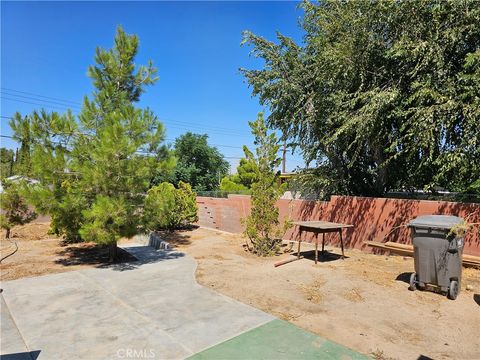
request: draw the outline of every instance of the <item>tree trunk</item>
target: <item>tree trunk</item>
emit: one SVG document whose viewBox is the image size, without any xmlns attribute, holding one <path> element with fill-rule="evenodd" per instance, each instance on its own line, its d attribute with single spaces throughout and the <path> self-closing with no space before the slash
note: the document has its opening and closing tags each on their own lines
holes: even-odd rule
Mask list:
<svg viewBox="0 0 480 360">
<path fill-rule="evenodd" d="M 114 262 L 116 261 L 117 257 L 117 243 L 116 241 L 114 242 L 109 244 L 109 262 L 113 263 Z"/>
<path fill-rule="evenodd" d="M 10 236 L 11 229 L 6 229 L 6 235 L 5 236 L 7 240 L 8 238 L 9 240 Z"/>
</svg>

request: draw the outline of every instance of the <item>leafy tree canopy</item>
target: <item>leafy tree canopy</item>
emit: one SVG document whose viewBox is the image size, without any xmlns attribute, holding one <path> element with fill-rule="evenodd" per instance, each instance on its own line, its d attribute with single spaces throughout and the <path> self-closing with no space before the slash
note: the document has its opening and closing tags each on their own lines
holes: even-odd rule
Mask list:
<svg viewBox="0 0 480 360">
<path fill-rule="evenodd" d="M 177 159 L 177 166 L 175 172 L 175 183 L 182 181 L 190 184 L 195 191 L 208 191 L 217 189 L 221 180 L 228 172 L 229 165 L 217 148 L 208 145 L 208 135 L 204 134 L 203 135 L 187 132 L 176 139 L 174 147 L 174 152 Z"/>
<path fill-rule="evenodd" d="M 271 110 L 267 125 L 282 131 L 284 138 L 303 152 L 307 164 L 311 164 L 309 174 L 326 193 L 377 195 L 392 189 L 432 188 L 439 186 L 452 190 L 463 190 L 480 178 L 480 8 L 477 1 L 436 0 L 416 1 L 346 1 L 326 0 L 318 3 L 302 2 L 305 14 L 301 23 L 305 33 L 302 45 L 281 34 L 277 35 L 277 43 L 245 31 L 243 43 L 253 47 L 253 55 L 266 61 L 261 70 L 242 69 L 254 95 Z"/>
</svg>

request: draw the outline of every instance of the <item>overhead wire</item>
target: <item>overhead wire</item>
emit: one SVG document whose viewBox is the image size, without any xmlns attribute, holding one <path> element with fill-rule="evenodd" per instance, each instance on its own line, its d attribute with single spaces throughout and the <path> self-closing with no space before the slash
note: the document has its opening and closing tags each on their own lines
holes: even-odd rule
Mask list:
<svg viewBox="0 0 480 360">
<path fill-rule="evenodd" d="M 16 97 L 23 99 L 31 100 L 36 101 L 48 103 L 56 105 L 59 105 L 63 107 L 68 107 L 81 109 L 81 105 L 65 103 L 60 101 L 44 99 L 41 99 L 37 97 L 30 96 L 12 93 L 13 92 L 7 92 L 3 90 L 0 90 L 0 93 L 7 96 Z"/>
<path fill-rule="evenodd" d="M 10 101 L 14 101 L 27 104 L 40 106 L 45 107 L 45 104 L 34 103 L 34 102 L 17 99 L 7 98 L 9 97 L 0 96 L 1 99 Z M 67 107 L 63 107 L 52 105 L 48 105 L 49 108 L 58 109 L 65 111 L 70 109 Z"/>
<path fill-rule="evenodd" d="M 243 147 L 242 146 L 238 146 L 222 144 L 209 143 L 209 145 L 211 145 L 217 147 L 233 148 L 238 149 L 243 149 Z M 177 139 L 170 138 L 166 138 L 163 140 L 168 141 L 174 141 Z M 0 118 L 5 119 L 11 119 L 11 117 L 4 116 L 0 116 Z M 12 138 L 13 140 L 13 137 L 9 136 L 3 136 L 1 137 Z"/>
<path fill-rule="evenodd" d="M 32 95 L 32 96 L 44 98 L 61 102 L 67 103 L 71 103 L 74 105 L 81 105 L 81 103 L 79 102 L 52 97 L 38 94 L 29 92 L 21 91 L 9 88 L 3 87 L 0 88 L 2 90 L 4 90 L 10 92 L 20 93 L 21 94 Z"/>
<path fill-rule="evenodd" d="M 155 153 L 142 150 L 139 150 L 135 152 L 139 154 L 152 155 L 158 155 Z M 239 157 L 241 156 L 223 156 L 224 158 L 229 159 L 240 159 L 244 157 L 245 156 Z M 13 136 L 5 135 L 1 135 L 0 133 L 0 138 L 6 138 L 15 140 Z M 61 142 L 51 141 L 51 143 L 58 145 L 63 145 Z M 210 145 L 218 146 L 220 145 L 211 144 Z"/>
<path fill-rule="evenodd" d="M 27 101 L 19 99 L 9 98 L 0 95 L 3 100 L 15 101 L 40 106 L 44 106 L 50 108 L 55 108 L 65 110 L 70 110 L 70 107 L 81 107 L 81 103 L 74 101 L 46 95 L 9 88 L 1 87 L 0 93 L 10 96 L 23 98 L 29 100 L 37 101 L 35 102 Z M 243 135 L 231 129 L 222 127 L 200 125 L 195 123 L 183 121 L 174 121 L 166 119 L 158 119 L 163 123 L 168 125 L 168 127 L 185 130 L 193 130 L 221 135 L 241 137 L 246 137 L 251 135 Z M 212 144 L 211 145 L 219 147 L 243 149 L 243 147 L 239 146 L 220 144 Z M 175 139 L 170 139 L 166 138 L 165 141 L 175 141 Z M 0 116 L 1 118 L 9 119 L 12 117 Z M 48 107 L 40 103 L 48 103 Z M 238 159 L 242 157 L 231 157 L 230 158 Z"/>
<path fill-rule="evenodd" d="M 61 106 L 67 109 L 71 104 L 61 104 L 61 102 L 75 104 L 75 106 L 80 108 L 81 104 L 78 102 L 58 98 L 39 94 L 31 92 L 22 91 L 9 88 L 1 87 L 2 91 L 1 92 L 9 96 L 16 96 L 26 98 L 28 98 L 37 102 L 48 102 L 53 104 L 53 101 L 32 98 L 32 96 L 53 100 L 58 104 L 56 105 L 52 105 L 50 104 L 46 105 L 18 99 L 6 98 L 2 96 L 5 100 L 14 101 L 40 106 L 52 108 Z M 200 128 L 202 130 L 207 130 L 210 132 L 215 132 L 221 135 L 240 136 L 249 136 L 249 135 L 241 133 L 233 129 L 224 127 L 201 125 L 191 122 L 166 119 L 158 119 L 161 121 L 168 124 L 172 124 L 172 127 L 176 127 L 182 129 Z M 21 95 L 12 94 L 12 92 L 17 92 L 20 94 L 32 95 L 28 97 Z M 10 94 L 5 93 L 5 91 L 9 92 Z"/>
</svg>

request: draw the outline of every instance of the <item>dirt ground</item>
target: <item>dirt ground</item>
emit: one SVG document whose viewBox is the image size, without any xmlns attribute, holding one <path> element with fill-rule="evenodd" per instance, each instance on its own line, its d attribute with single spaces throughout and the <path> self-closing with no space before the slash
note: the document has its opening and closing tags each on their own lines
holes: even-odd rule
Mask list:
<svg viewBox="0 0 480 360">
<path fill-rule="evenodd" d="M 0 251 L 1 257 L 7 256 L 15 250 L 14 241 L 18 246 L 18 250 L 11 256 L 3 260 L 0 266 L 0 281 L 12 280 L 20 278 L 76 270 L 88 267 L 108 265 L 108 249 L 100 247 L 93 243 L 68 244 L 64 244 L 61 238 L 48 234 L 49 225 L 49 221 L 38 221 L 22 226 L 12 228 L 11 241 L 5 239 L 2 231 L 0 242 Z M 122 251 L 120 255 L 121 261 L 136 260 L 130 255 Z"/>
<path fill-rule="evenodd" d="M 198 282 L 219 292 L 291 322 L 305 329 L 379 359 L 480 359 L 480 270 L 464 267 L 461 293 L 455 301 L 448 300 L 445 296 L 427 291 L 408 291 L 408 278 L 413 269 L 413 259 L 396 256 L 385 256 L 366 254 L 356 250 L 346 250 L 347 260 L 338 259 L 339 248 L 326 247 L 333 253 L 315 265 L 313 259 L 313 246 L 302 242 L 302 251 L 306 258 L 274 268 L 274 263 L 292 256 L 287 254 L 270 258 L 259 258 L 243 250 L 244 241 L 240 236 L 200 228 L 194 230 L 161 234 L 175 248 L 194 257 L 198 263 L 196 274 Z M 18 252 L 0 263 L 0 279 L 6 280 L 104 265 L 107 258 L 107 251 L 90 243 L 64 245 L 59 238 L 47 234 L 48 222 L 38 222 L 15 228 L 12 235 L 19 245 Z M 3 257 L 14 249 L 10 242 L 1 239 L 0 248 Z M 466 285 L 474 289 L 467 292 Z"/>
<path fill-rule="evenodd" d="M 338 259 L 339 249 L 327 247 L 333 254 L 315 265 L 313 259 L 313 246 L 302 243 L 302 251 L 307 258 L 274 268 L 273 264 L 293 255 L 286 254 L 271 258 L 259 258 L 244 251 L 242 245 L 244 241 L 240 236 L 200 228 L 196 230 L 176 234 L 169 237 L 169 241 L 198 261 L 197 281 L 203 285 L 293 323 L 303 328 L 378 359 L 480 359 L 480 270 L 469 268 L 463 270 L 462 290 L 457 300 L 452 301 L 439 294 L 426 291 L 408 291 L 408 280 L 414 266 L 412 258 L 368 254 L 355 250 L 346 250 L 347 260 Z M 466 291 L 466 285 L 473 287 L 473 291 Z"/>
</svg>

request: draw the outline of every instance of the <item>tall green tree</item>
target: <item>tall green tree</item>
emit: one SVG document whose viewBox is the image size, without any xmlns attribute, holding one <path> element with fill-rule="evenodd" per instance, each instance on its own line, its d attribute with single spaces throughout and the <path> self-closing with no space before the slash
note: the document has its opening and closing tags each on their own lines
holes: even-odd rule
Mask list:
<svg viewBox="0 0 480 360">
<path fill-rule="evenodd" d="M 305 33 L 303 44 L 297 44 L 288 37 L 278 34 L 276 43 L 249 32 L 244 32 L 244 43 L 253 47 L 253 55 L 266 61 L 264 67 L 258 70 L 242 69 L 254 95 L 259 96 L 260 102 L 270 107 L 269 126 L 282 131 L 284 138 L 302 151 L 309 168 L 308 173 L 326 193 L 378 195 L 393 189 L 433 188 L 440 186 L 452 190 L 462 190 L 480 177 L 480 137 L 478 129 L 480 118 L 480 9 L 477 1 L 431 0 L 413 2 L 388 0 L 378 1 L 343 1 L 328 0 L 315 3 L 303 2 L 304 17 L 301 24 Z"/>
<path fill-rule="evenodd" d="M 115 261 L 118 238 L 133 236 L 141 223 L 143 201 L 154 174 L 170 160 L 164 144 L 164 127 L 150 109 L 139 109 L 136 105 L 147 86 L 156 82 L 156 69 L 150 60 L 147 66 L 137 66 L 134 61 L 138 51 L 138 36 L 126 34 L 120 26 L 116 33 L 114 44 L 111 49 L 96 48 L 95 65 L 89 67 L 88 73 L 93 82 L 95 89 L 92 95 L 84 98 L 82 109 L 78 117 L 73 116 L 71 112 L 64 114 L 42 112 L 35 112 L 25 118 L 15 116 L 10 123 L 19 139 L 23 139 L 22 122 L 28 121 L 34 140 L 32 159 L 34 176 L 42 183 L 30 189 L 29 197 L 39 210 L 51 214 L 53 230 L 69 239 L 92 241 L 110 246 L 110 260 Z"/>
<path fill-rule="evenodd" d="M 281 159 L 278 155 L 280 145 L 275 133 L 268 133 L 266 125 L 262 113 L 260 113 L 255 121 L 249 123 L 254 137 L 255 153 L 244 146 L 244 150 L 246 158 L 253 166 L 255 174 L 255 179 L 252 185 L 252 190 L 251 199 L 252 203 L 250 215 L 243 219 L 245 227 L 245 234 L 250 241 L 249 249 L 253 252 L 261 256 L 265 256 L 273 254 L 278 250 L 281 243 L 281 236 L 290 225 L 288 220 L 281 225 L 279 219 L 279 210 L 276 203 L 279 199 L 285 190 L 285 186 L 280 184 L 279 177 L 280 173 L 277 169 L 281 163 Z"/>
<path fill-rule="evenodd" d="M 176 139 L 174 147 L 174 152 L 177 159 L 177 166 L 175 172 L 175 183 L 182 181 L 190 184 L 195 191 L 208 191 L 218 189 L 220 181 L 228 172 L 229 165 L 217 148 L 213 147 L 208 144 L 208 135 L 204 134 L 203 135 L 187 132 Z"/>
</svg>

